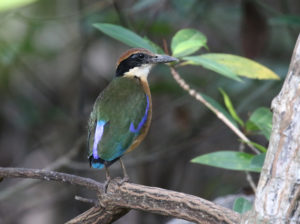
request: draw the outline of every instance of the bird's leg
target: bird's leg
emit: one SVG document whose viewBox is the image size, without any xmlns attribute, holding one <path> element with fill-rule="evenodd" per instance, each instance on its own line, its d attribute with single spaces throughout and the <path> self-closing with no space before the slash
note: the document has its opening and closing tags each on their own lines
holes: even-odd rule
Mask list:
<svg viewBox="0 0 300 224">
<path fill-rule="evenodd" d="M 107 189 L 109 184 L 111 180 L 111 179 L 108 168 L 105 164 L 105 166 L 106 180 L 104 184 L 105 194 L 107 191 Z"/>
<path fill-rule="evenodd" d="M 124 182 L 128 182 L 129 181 L 129 177 L 127 173 L 126 169 L 123 162 L 121 158 L 119 159 L 120 163 L 123 173 L 123 178 L 119 183 L 120 185 L 124 183 Z"/>
</svg>

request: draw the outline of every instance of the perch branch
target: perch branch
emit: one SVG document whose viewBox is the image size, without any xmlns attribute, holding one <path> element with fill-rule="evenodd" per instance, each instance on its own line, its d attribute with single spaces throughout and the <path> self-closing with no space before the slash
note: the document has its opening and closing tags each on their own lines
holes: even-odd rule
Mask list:
<svg viewBox="0 0 300 224">
<path fill-rule="evenodd" d="M 219 206 L 209 201 L 190 195 L 154 187 L 150 187 L 126 182 L 120 185 L 120 179 L 115 179 L 110 182 L 106 193 L 104 193 L 104 185 L 91 179 L 68 174 L 50 171 L 34 169 L 16 168 L 4 168 L 0 167 L 0 177 L 6 178 L 10 177 L 21 178 L 30 178 L 68 183 L 86 188 L 97 192 L 100 206 L 94 207 L 72 220 L 68 222 L 69 224 L 78 223 L 105 223 L 109 223 L 119 217 L 127 213 L 130 209 L 134 209 L 183 219 L 197 223 L 206 223 L 215 224 L 219 223 L 230 224 L 237 224 L 240 220 L 240 215 L 232 210 Z"/>
</svg>

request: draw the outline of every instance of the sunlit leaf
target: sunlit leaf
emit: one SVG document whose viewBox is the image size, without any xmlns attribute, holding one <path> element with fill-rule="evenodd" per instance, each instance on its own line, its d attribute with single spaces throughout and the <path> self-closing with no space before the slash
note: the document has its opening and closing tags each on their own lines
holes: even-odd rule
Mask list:
<svg viewBox="0 0 300 224">
<path fill-rule="evenodd" d="M 240 197 L 236 199 L 233 206 L 233 210 L 241 214 L 242 214 L 252 209 L 252 203 L 246 199 L 242 197 Z"/>
<path fill-rule="evenodd" d="M 107 35 L 122 42 L 127 45 L 132 47 L 136 47 L 145 48 L 155 53 L 157 53 L 157 48 L 160 48 L 158 47 L 156 48 L 152 45 L 155 43 L 150 44 L 148 40 L 145 39 L 133 32 L 121 26 L 111 24 L 103 23 L 97 23 L 92 25 Z"/>
<path fill-rule="evenodd" d="M 242 152 L 230 151 L 217 151 L 219 152 L 215 152 L 206 154 L 199 156 L 191 160 L 191 162 L 196 163 L 217 167 L 225 169 L 234 170 L 245 171 L 260 172 L 261 168 L 261 167 L 251 163 L 251 162 L 254 157 L 254 155 Z"/>
<path fill-rule="evenodd" d="M 221 88 L 219 89 L 221 93 L 223 96 L 224 101 L 225 105 L 233 119 L 237 121 L 243 128 L 244 124 L 244 123 L 237 114 L 229 97 L 226 92 L 222 89 Z"/>
<path fill-rule="evenodd" d="M 262 133 L 269 141 L 271 133 L 272 129 L 272 113 L 269 108 L 264 107 L 260 107 L 253 112 L 249 119 L 250 123 L 251 122 L 260 129 Z"/>
<path fill-rule="evenodd" d="M 3 11 L 12 9 L 20 7 L 33 3 L 34 2 L 38 0 L 0 0 L 0 11 Z"/>
<path fill-rule="evenodd" d="M 267 152 L 267 148 L 262 145 L 255 142 L 249 141 L 244 143 L 247 143 L 253 146 L 263 153 Z"/>
<path fill-rule="evenodd" d="M 211 70 L 228 78 L 229 78 L 233 79 L 237 81 L 241 81 L 241 80 L 237 75 L 237 74 L 227 67 L 213 60 L 203 57 L 203 55 L 199 55 L 197 56 L 193 56 L 185 57 L 182 59 L 186 61 L 186 64 L 195 65 L 199 65 L 207 69 Z"/>
<path fill-rule="evenodd" d="M 189 55 L 199 50 L 201 47 L 206 46 L 207 39 L 206 38 L 202 33 L 194 29 L 183 29 L 179 31 L 178 31 L 172 39 L 171 44 L 171 49 L 173 53 L 173 56 L 180 57 L 184 56 Z"/>
<path fill-rule="evenodd" d="M 235 121 L 226 110 L 223 106 L 222 106 L 216 101 L 212 98 L 202 93 L 199 93 L 203 98 L 215 108 L 227 118 L 234 126 L 238 127 L 237 123 Z"/>
<path fill-rule="evenodd" d="M 228 54 L 214 53 L 211 53 L 207 54 L 202 54 L 201 57 L 210 60 L 227 67 L 229 69 L 233 72 L 240 76 L 242 76 L 253 79 L 280 79 L 278 75 L 276 74 L 268 68 L 250 59 L 235 55 Z"/>
</svg>

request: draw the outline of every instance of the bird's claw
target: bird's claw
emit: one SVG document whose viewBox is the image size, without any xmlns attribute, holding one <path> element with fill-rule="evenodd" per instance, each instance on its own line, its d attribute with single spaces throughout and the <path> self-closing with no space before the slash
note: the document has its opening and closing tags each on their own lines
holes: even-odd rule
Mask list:
<svg viewBox="0 0 300 224">
<path fill-rule="evenodd" d="M 124 176 L 118 183 L 119 187 L 120 186 L 124 183 L 129 181 L 129 177 L 128 176 Z"/>
</svg>

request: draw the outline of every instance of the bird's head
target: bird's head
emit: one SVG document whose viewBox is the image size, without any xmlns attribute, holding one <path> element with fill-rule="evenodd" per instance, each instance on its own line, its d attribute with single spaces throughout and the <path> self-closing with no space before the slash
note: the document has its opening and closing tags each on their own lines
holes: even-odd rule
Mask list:
<svg viewBox="0 0 300 224">
<path fill-rule="evenodd" d="M 117 63 L 116 75 L 117 77 L 124 76 L 135 76 L 144 79 L 146 79 L 151 69 L 154 64 L 163 63 L 167 63 L 171 62 L 178 61 L 178 59 L 170 56 L 164 55 L 155 54 L 151 52 L 148 50 L 141 48 L 134 48 L 127 51 L 121 55 Z"/>
</svg>

